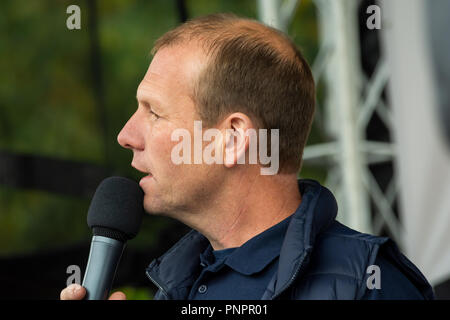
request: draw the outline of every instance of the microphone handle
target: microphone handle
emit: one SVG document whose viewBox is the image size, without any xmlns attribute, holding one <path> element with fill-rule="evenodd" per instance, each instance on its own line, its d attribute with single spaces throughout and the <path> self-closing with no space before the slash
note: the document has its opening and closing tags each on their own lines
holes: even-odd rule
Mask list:
<svg viewBox="0 0 450 320">
<path fill-rule="evenodd" d="M 86 270 L 83 281 L 82 286 L 86 288 L 86 293 L 85 300 L 107 300 L 115 275 L 118 266 L 126 243 L 111 238 L 100 236 L 94 236 L 92 239 L 89 257 Z"/>
</svg>

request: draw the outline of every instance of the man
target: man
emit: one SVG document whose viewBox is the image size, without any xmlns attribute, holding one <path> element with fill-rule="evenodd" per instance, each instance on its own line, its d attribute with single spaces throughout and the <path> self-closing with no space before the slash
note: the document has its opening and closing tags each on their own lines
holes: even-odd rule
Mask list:
<svg viewBox="0 0 450 320">
<path fill-rule="evenodd" d="M 175 218 L 194 229 L 165 254 L 147 267 L 147 277 L 159 288 L 154 299 L 433 299 L 432 289 L 419 270 L 399 252 L 392 240 L 359 233 L 335 221 L 337 206 L 332 193 L 313 180 L 297 180 L 297 173 L 300 169 L 302 154 L 313 119 L 315 100 L 314 82 L 308 65 L 293 43 L 280 32 L 254 21 L 224 14 L 216 14 L 192 20 L 163 35 L 156 43 L 152 62 L 137 91 L 138 108 L 117 137 L 120 145 L 133 151 L 132 166 L 146 175 L 139 181 L 144 193 L 144 207 L 147 212 Z M 215 129 L 214 139 L 202 139 L 200 154 L 208 159 L 207 147 L 215 161 L 195 161 L 195 141 L 182 150 L 184 162 L 174 161 L 180 154 L 180 140 L 174 132 L 184 131 L 186 140 L 202 136 L 202 129 Z M 261 135 L 256 136 L 259 142 L 269 141 L 272 161 L 279 160 L 279 170 L 273 172 L 261 171 L 269 165 L 261 152 L 266 144 L 260 143 L 257 163 L 250 161 L 256 151 L 252 147 L 255 137 L 247 132 L 265 132 L 258 129 L 268 129 L 280 139 L 263 139 Z M 61 299 L 80 299 L 86 292 L 79 286 L 70 286 L 61 292 Z M 111 299 L 124 299 L 124 293 L 112 294 Z"/>
</svg>

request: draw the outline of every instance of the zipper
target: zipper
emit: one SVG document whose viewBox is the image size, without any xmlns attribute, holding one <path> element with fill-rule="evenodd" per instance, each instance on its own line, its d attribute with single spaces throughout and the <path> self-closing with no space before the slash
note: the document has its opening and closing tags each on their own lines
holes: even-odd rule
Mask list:
<svg viewBox="0 0 450 320">
<path fill-rule="evenodd" d="M 152 278 L 148 271 L 146 271 L 146 275 L 153 284 L 157 286 L 157 287 L 161 292 L 167 299 L 168 300 L 169 300 L 169 296 L 167 292 L 164 289 L 157 281 Z"/>
<path fill-rule="evenodd" d="M 274 300 L 282 294 L 286 289 L 290 287 L 298 275 L 304 265 L 307 264 L 308 260 L 307 254 L 308 255 L 310 251 L 310 249 L 308 249 L 305 253 L 305 254 L 302 260 L 299 264 L 290 280 L 288 282 L 276 295 L 272 296 L 272 300 Z"/>
</svg>

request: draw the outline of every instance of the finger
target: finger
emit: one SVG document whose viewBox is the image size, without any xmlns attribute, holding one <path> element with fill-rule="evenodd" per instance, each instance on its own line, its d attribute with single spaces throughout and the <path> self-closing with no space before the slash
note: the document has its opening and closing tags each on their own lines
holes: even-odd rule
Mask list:
<svg viewBox="0 0 450 320">
<path fill-rule="evenodd" d="M 112 293 L 108 300 L 126 300 L 126 295 L 122 292 L 119 291 Z"/>
<path fill-rule="evenodd" d="M 61 291 L 60 295 L 60 299 L 63 300 L 81 300 L 85 297 L 86 292 L 85 288 L 78 284 L 72 284 L 67 287 Z"/>
</svg>

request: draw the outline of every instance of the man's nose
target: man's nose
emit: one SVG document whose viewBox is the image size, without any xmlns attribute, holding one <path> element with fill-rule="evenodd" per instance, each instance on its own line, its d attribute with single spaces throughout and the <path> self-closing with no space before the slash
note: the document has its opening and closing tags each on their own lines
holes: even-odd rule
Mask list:
<svg viewBox="0 0 450 320">
<path fill-rule="evenodd" d="M 117 140 L 120 145 L 125 148 L 134 150 L 144 150 L 144 141 L 143 136 L 140 130 L 139 121 L 138 122 L 137 111 L 127 122 L 117 136 Z"/>
</svg>

